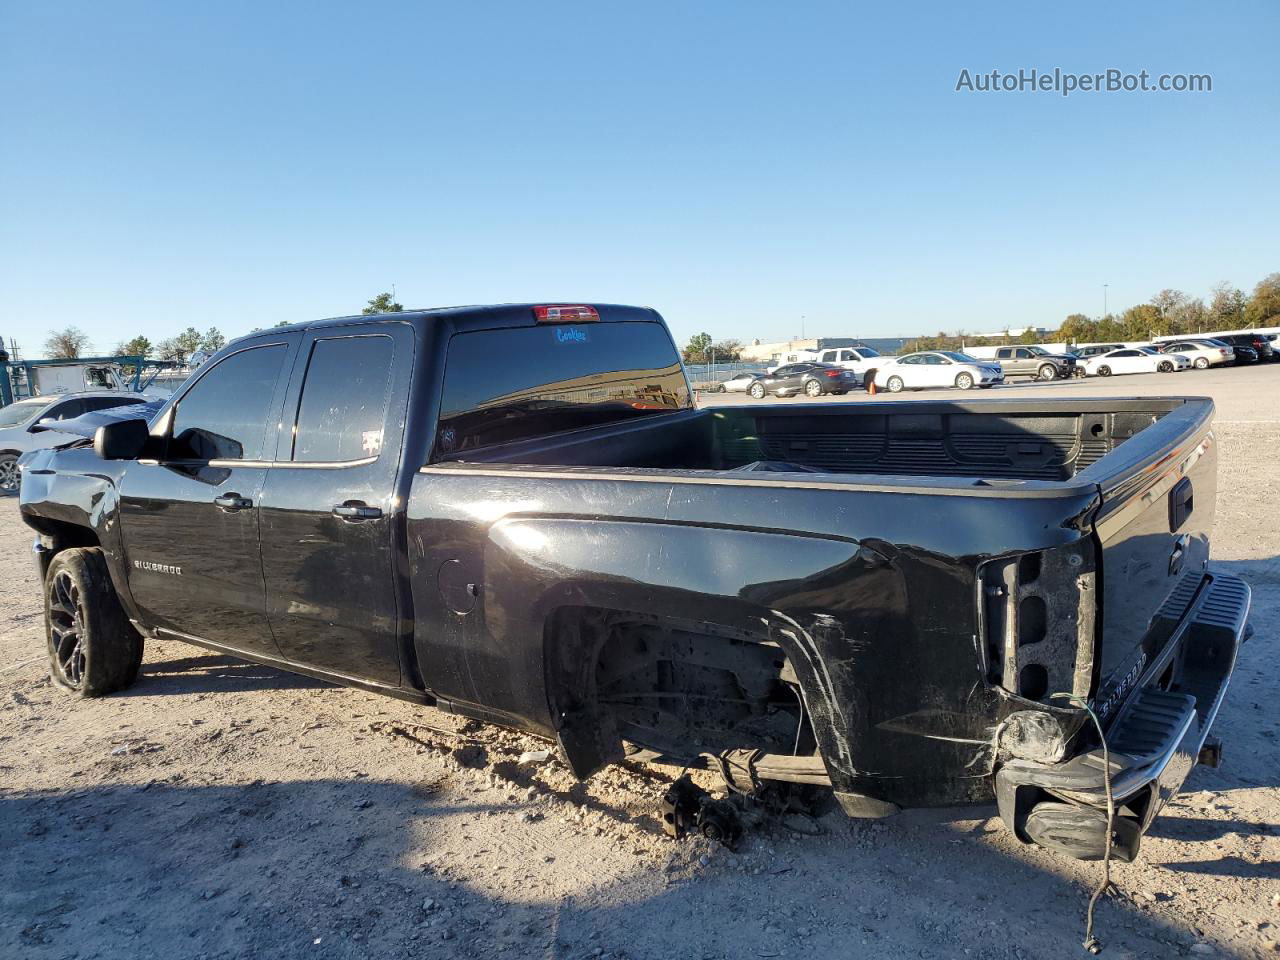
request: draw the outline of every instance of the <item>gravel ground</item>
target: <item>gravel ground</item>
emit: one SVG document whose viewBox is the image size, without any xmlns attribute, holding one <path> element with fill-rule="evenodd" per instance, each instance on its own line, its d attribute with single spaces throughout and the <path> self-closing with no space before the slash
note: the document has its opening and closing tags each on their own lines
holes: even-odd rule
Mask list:
<svg viewBox="0 0 1280 960">
<path fill-rule="evenodd" d="M 0 593 L 0 958 L 325 958 L 385 957 L 708 958 L 779 957 L 1006 958 L 1066 957 L 1081 952 L 1083 908 L 1100 868 L 1041 854 L 1010 841 L 991 809 L 916 812 L 869 824 L 829 814 L 810 824 L 817 836 L 768 820 L 752 829 L 736 853 L 698 841 L 676 843 L 663 836 L 653 811 L 672 770 L 638 764 L 619 765 L 580 785 L 554 762 L 519 764 L 520 754 L 542 743 L 371 694 L 336 688 L 169 642 L 149 643 L 142 681 L 123 695 L 77 702 L 50 686 L 43 663 L 39 592 L 28 558 L 29 535 L 11 501 L 0 501 L 0 554 L 7 558 Z M 1280 957 L 1280 720 L 1279 715 L 1280 521 L 1276 514 L 1280 422 L 1261 390 L 1273 397 L 1280 366 L 1258 371 L 1207 371 L 1175 392 L 1219 394 L 1220 480 L 1214 536 L 1216 564 L 1253 585 L 1255 638 L 1246 647 L 1216 730 L 1227 744 L 1221 769 L 1198 768 L 1147 838 L 1140 863 L 1112 868 L 1119 892 L 1099 908 L 1099 933 L 1109 957 Z M 1166 384 L 1134 376 L 1134 393 Z"/>
</svg>

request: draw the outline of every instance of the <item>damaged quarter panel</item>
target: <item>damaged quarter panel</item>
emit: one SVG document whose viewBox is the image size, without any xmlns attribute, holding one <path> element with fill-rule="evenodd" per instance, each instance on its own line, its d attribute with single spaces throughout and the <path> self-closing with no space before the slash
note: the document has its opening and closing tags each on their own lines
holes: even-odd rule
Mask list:
<svg viewBox="0 0 1280 960">
<path fill-rule="evenodd" d="M 834 789 L 904 806 L 989 800 L 998 731 L 1004 718 L 1024 704 L 987 681 L 987 654 L 977 635 L 976 567 L 993 556 L 1075 543 L 1082 539 L 1079 520 L 1096 502 L 1090 491 L 1020 496 L 1016 512 L 989 489 L 974 497 L 863 489 L 854 497 L 823 489 L 628 482 L 612 477 L 544 478 L 439 470 L 417 476 L 409 508 L 418 654 L 438 698 L 464 712 L 509 722 L 553 737 L 575 722 L 596 723 L 595 743 L 580 730 L 561 737 L 562 748 L 583 750 L 581 773 L 622 754 L 603 712 L 594 710 L 589 689 L 566 689 L 570 675 L 556 666 L 596 656 L 548 628 L 559 609 L 589 608 L 712 624 L 778 645 L 795 673 Z M 938 499 L 943 499 L 948 522 L 938 523 Z M 424 611 L 441 611 L 428 626 L 422 623 Z"/>
</svg>

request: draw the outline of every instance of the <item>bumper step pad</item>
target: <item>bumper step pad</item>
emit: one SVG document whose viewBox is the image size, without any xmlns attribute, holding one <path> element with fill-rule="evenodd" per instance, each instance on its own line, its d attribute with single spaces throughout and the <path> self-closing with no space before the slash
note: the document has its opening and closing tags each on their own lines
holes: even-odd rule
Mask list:
<svg viewBox="0 0 1280 960">
<path fill-rule="evenodd" d="M 1239 578 L 1216 576 L 1145 673 L 1142 681 L 1107 731 L 1111 788 L 1117 814 L 1113 839 L 1115 858 L 1129 861 L 1137 855 L 1141 837 L 1161 808 L 1175 795 L 1199 757 L 1228 686 L 1245 630 L 1250 603 L 1250 588 Z M 1101 858 L 1106 832 L 1106 789 L 1102 749 L 1096 748 L 1056 765 L 1012 760 L 996 773 L 996 792 L 1002 818 L 1023 842 L 1034 842 L 1082 860 Z M 1169 690 L 1154 686 L 1172 667 L 1175 680 Z"/>
</svg>

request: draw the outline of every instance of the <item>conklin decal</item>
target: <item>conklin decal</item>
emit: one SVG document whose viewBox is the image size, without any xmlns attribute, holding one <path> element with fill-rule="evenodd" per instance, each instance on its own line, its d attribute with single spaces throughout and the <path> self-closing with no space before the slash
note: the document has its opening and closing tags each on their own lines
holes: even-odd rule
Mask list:
<svg viewBox="0 0 1280 960">
<path fill-rule="evenodd" d="M 181 576 L 182 572 L 181 566 L 172 565 L 157 563 L 149 561 L 135 559 L 132 564 L 138 569 L 167 574 Z"/>
</svg>

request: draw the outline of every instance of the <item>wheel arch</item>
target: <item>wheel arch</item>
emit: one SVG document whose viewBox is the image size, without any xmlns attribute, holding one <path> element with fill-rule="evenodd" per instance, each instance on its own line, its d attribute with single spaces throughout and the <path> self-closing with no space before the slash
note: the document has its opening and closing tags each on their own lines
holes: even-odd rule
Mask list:
<svg viewBox="0 0 1280 960">
<path fill-rule="evenodd" d="M 539 674 L 550 728 L 575 775 L 584 776 L 622 757 L 622 740 L 610 716 L 597 699 L 593 677 L 608 631 L 586 628 L 610 617 L 704 625 L 707 637 L 724 637 L 726 643 L 755 640 L 777 646 L 794 672 L 820 753 L 836 786 L 854 776 L 848 736 L 859 705 L 851 702 L 843 675 L 851 666 L 861 632 L 876 629 L 856 608 L 821 611 L 826 602 L 848 589 L 897 592 L 897 573 L 886 557 L 870 547 L 846 540 L 761 531 L 641 522 L 601 522 L 551 518 L 505 520 L 491 528 L 485 559 L 484 620 L 490 640 L 510 670 Z M 731 564 L 711 562 L 714 556 L 750 557 L 750 562 Z"/>
<path fill-rule="evenodd" d="M 75 547 L 94 547 L 101 550 L 114 588 L 129 618 L 137 623 L 137 611 L 130 591 L 125 548 L 119 520 L 119 494 L 114 478 L 101 474 L 73 471 L 42 471 L 25 473 L 20 498 L 21 519 L 40 536 L 39 561 L 42 577 L 54 556 L 63 550 Z"/>
</svg>

